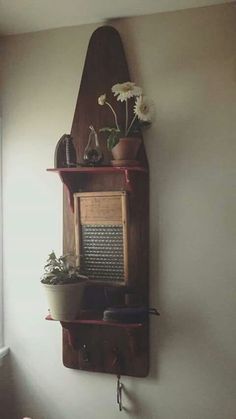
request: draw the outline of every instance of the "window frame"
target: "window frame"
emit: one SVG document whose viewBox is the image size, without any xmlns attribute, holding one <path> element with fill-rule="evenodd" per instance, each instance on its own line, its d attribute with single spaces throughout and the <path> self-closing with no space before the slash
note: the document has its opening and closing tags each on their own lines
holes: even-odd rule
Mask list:
<svg viewBox="0 0 236 419">
<path fill-rule="evenodd" d="M 1 366 L 1 361 L 4 356 L 8 353 L 9 348 L 5 346 L 4 345 L 4 311 L 3 307 L 4 301 L 3 294 L 4 290 L 3 285 L 3 196 L 2 192 L 3 188 L 3 183 L 2 178 L 3 180 L 2 171 L 2 118 L 0 115 L 0 364 Z"/>
</svg>

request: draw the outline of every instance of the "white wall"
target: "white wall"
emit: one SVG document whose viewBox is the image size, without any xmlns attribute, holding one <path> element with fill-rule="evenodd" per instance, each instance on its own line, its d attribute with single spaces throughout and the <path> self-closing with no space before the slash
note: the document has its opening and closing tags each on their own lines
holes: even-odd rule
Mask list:
<svg viewBox="0 0 236 419">
<path fill-rule="evenodd" d="M 236 87 L 235 58 L 236 46 L 235 4 L 225 5 L 114 21 L 123 38 L 132 77 L 156 103 L 156 120 L 145 139 L 150 164 L 151 182 L 151 305 L 160 308 L 161 320 L 151 319 L 151 373 L 147 379 L 123 378 L 126 391 L 124 398 L 125 411 L 119 413 L 115 404 L 115 377 L 76 371 L 64 368 L 61 361 L 61 332 L 59 324 L 50 324 L 44 320 L 47 305 L 41 290 L 39 280 L 45 259 L 50 250 L 61 251 L 62 234 L 61 187 L 57 176 L 46 172 L 46 168 L 53 165 L 54 146 L 61 135 L 70 129 L 89 37 L 97 26 L 89 25 L 4 38 L 1 43 L 3 68 L 2 112 L 3 116 L 4 227 L 5 323 L 6 343 L 12 348 L 9 363 L 9 383 L 1 381 L 1 398 L 8 394 L 8 400 L 1 401 L 2 419 L 18 419 L 25 414 L 37 419 L 113 419 L 122 417 L 149 419 L 234 419 L 236 415 L 235 387 L 236 383 L 235 328 L 236 314 L 235 247 L 236 219 L 235 215 L 236 157 Z"/>
</svg>

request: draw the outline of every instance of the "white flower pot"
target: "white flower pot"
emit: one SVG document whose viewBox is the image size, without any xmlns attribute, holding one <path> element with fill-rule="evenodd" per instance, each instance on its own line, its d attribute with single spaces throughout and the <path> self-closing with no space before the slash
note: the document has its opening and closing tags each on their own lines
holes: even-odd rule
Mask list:
<svg viewBox="0 0 236 419">
<path fill-rule="evenodd" d="M 57 285 L 42 284 L 45 290 L 47 296 L 50 312 L 53 319 L 62 321 L 69 320 L 74 320 L 78 317 L 80 310 L 84 289 L 87 279 L 84 279 L 77 283 Z"/>
</svg>

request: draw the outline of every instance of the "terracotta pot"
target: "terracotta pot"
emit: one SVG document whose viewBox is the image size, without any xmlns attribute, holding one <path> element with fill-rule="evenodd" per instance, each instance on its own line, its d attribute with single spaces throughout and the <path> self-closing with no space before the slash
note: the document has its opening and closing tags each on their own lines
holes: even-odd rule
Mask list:
<svg viewBox="0 0 236 419">
<path fill-rule="evenodd" d="M 115 147 L 113 147 L 111 151 L 114 159 L 117 160 L 125 160 L 123 161 L 130 160 L 135 160 L 142 141 L 141 138 L 131 137 L 125 137 L 120 139 L 118 143 Z"/>
<path fill-rule="evenodd" d="M 55 285 L 43 284 L 47 296 L 51 317 L 56 320 L 72 320 L 76 319 L 79 314 L 85 285 L 88 279 L 84 279 L 86 280 L 77 283 L 69 284 Z"/>
</svg>

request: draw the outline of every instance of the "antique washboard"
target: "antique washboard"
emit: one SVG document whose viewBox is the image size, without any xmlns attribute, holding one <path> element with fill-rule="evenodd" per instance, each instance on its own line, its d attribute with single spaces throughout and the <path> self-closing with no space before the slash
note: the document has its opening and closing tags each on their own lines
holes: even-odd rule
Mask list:
<svg viewBox="0 0 236 419">
<path fill-rule="evenodd" d="M 93 281 L 97 283 L 107 283 L 119 284 L 126 283 L 128 279 L 128 246 L 127 239 L 128 235 L 127 228 L 128 224 L 127 219 L 127 196 L 126 192 L 113 191 L 115 192 L 87 192 L 74 194 L 75 222 L 75 241 L 76 253 L 79 257 L 81 265 L 85 274 Z"/>
</svg>

